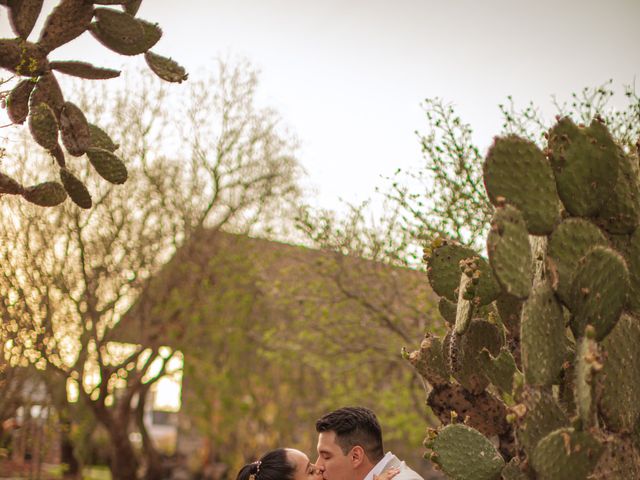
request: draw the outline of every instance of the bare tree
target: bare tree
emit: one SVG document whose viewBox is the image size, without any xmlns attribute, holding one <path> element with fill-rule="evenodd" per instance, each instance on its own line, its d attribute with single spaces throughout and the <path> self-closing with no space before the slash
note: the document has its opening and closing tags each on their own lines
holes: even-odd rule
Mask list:
<svg viewBox="0 0 640 480">
<path fill-rule="evenodd" d="M 118 136 L 124 158 L 128 158 L 129 179 L 124 186 L 93 185 L 85 170 L 78 171 L 96 193 L 93 209 L 84 212 L 68 203 L 47 211 L 4 199 L 1 254 L 3 275 L 0 290 L 3 297 L 10 299 L 3 312 L 17 332 L 13 341 L 21 346 L 20 355 L 37 365 L 45 365 L 77 383 L 79 395 L 107 431 L 112 444 L 111 469 L 114 480 L 136 479 L 140 463 L 128 435 L 132 428 L 140 428 L 145 445 L 147 478 L 155 478 L 154 450 L 141 422 L 135 427 L 135 415 L 152 384 L 165 374 L 174 352 L 155 342 L 125 348 L 113 342 L 115 328 L 126 331 L 126 326 L 117 327 L 121 317 L 155 273 L 194 232 L 201 228 L 244 230 L 269 227 L 269 213 L 283 209 L 300 194 L 296 182 L 301 170 L 295 157 L 295 142 L 282 130 L 276 112 L 258 109 L 254 102 L 258 76 L 246 62 L 231 66 L 220 63 L 218 72 L 190 85 L 189 102 L 185 107 L 166 98 L 168 92 L 147 78 L 136 79 L 140 86 L 115 93 L 99 90 L 85 91 L 86 100 Z"/>
<path fill-rule="evenodd" d="M 305 266 L 309 277 L 319 279 L 325 288 L 319 289 L 311 287 L 292 296 L 290 308 L 294 311 L 321 311 L 329 306 L 341 313 L 329 315 L 315 314 L 313 332 L 304 332 L 297 341 L 302 345 L 301 350 L 308 361 L 322 371 L 321 364 L 335 376 L 339 367 L 359 371 L 358 377 L 367 380 L 356 389 L 362 396 L 367 391 L 383 392 L 389 384 L 395 385 L 394 391 L 404 389 L 409 401 L 405 405 L 414 407 L 412 412 L 404 411 L 405 415 L 429 420 L 423 404 L 421 381 L 401 359 L 401 347 L 409 345 L 428 328 L 437 330 L 445 328 L 436 312 L 437 307 L 422 273 L 407 267 L 406 256 L 411 247 L 410 232 L 402 228 L 402 219 L 392 205 L 384 205 L 382 217 L 376 220 L 369 206 L 365 203 L 358 206 L 351 206 L 343 217 L 328 211 L 315 212 L 305 207 L 299 213 L 297 226 L 312 246 L 323 252 L 313 264 Z M 290 328 L 283 335 L 296 337 L 298 330 Z M 377 408 L 385 412 L 386 406 L 382 402 Z"/>
</svg>

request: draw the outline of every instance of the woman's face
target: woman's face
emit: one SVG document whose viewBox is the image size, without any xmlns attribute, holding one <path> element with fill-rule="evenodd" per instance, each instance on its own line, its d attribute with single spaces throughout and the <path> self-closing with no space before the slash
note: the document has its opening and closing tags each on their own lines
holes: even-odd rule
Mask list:
<svg viewBox="0 0 640 480">
<path fill-rule="evenodd" d="M 309 461 L 308 456 L 299 450 L 291 449 L 287 449 L 287 457 L 289 461 L 297 467 L 294 474 L 293 480 L 320 480 L 322 477 L 322 471 Z"/>
</svg>

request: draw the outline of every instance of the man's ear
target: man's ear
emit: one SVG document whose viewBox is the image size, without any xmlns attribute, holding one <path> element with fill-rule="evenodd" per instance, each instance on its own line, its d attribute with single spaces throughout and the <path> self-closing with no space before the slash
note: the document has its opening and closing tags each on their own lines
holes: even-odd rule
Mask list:
<svg viewBox="0 0 640 480">
<path fill-rule="evenodd" d="M 349 459 L 351 463 L 353 468 L 358 468 L 366 459 L 365 453 L 362 447 L 356 444 L 349 453 Z"/>
</svg>

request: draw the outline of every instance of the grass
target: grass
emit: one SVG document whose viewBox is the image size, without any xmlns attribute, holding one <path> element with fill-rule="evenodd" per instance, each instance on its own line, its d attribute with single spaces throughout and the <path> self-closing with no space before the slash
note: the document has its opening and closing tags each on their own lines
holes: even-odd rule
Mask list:
<svg viewBox="0 0 640 480">
<path fill-rule="evenodd" d="M 92 466 L 90 467 L 86 467 L 83 469 L 82 476 L 83 480 L 111 480 L 111 474 L 107 466 Z"/>
<path fill-rule="evenodd" d="M 82 474 L 82 480 L 111 480 L 111 474 L 107 466 L 90 466 L 84 468 Z M 59 465 L 43 465 L 42 468 L 40 478 L 48 480 L 55 480 L 64 478 L 64 474 L 67 468 L 65 464 Z M 3 468 L 0 468 L 0 480 L 21 480 L 29 478 L 27 473 L 23 472 L 16 472 L 7 477 L 3 475 L 9 472 L 2 472 Z M 35 472 L 33 472 L 31 476 L 35 476 Z"/>
</svg>

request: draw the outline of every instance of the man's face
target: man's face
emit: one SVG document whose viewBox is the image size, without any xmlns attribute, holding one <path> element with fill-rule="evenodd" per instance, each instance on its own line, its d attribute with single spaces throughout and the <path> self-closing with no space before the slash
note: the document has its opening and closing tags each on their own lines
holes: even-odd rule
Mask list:
<svg viewBox="0 0 640 480">
<path fill-rule="evenodd" d="M 334 431 L 319 432 L 317 448 L 318 456 L 316 466 L 323 470 L 323 478 L 326 480 L 352 480 L 355 476 L 355 471 L 349 456 L 344 454 L 341 448 L 336 442 L 336 435 Z"/>
</svg>

